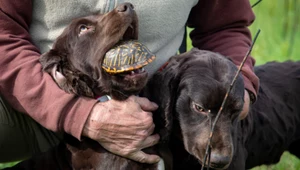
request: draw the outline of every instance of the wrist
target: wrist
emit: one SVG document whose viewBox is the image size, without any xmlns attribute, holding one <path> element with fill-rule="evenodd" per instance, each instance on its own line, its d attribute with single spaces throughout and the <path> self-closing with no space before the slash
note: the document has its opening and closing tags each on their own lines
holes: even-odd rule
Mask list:
<svg viewBox="0 0 300 170">
<path fill-rule="evenodd" d="M 244 102 L 243 109 L 240 114 L 239 117 L 240 121 L 241 120 L 247 117 L 249 110 L 251 101 L 250 103 L 250 97 L 249 93 L 245 88 L 244 93 Z"/>
<path fill-rule="evenodd" d="M 250 102 L 250 104 L 252 104 L 256 101 L 256 97 L 254 93 L 251 91 L 247 89 L 245 89 L 245 92 L 247 92 L 249 96 Z"/>
<path fill-rule="evenodd" d="M 81 136 L 88 137 L 92 138 L 91 137 L 91 131 L 90 127 L 93 125 L 91 125 L 93 122 L 94 121 L 93 118 L 97 109 L 96 110 L 97 106 L 97 102 L 92 108 L 88 115 L 86 120 L 83 126 L 82 132 Z"/>
<path fill-rule="evenodd" d="M 91 110 L 86 120 L 82 130 L 82 134 L 80 135 L 93 139 L 99 137 L 99 132 L 100 132 L 103 125 L 102 121 L 103 123 L 107 119 L 110 114 L 104 114 L 109 112 L 109 108 L 108 110 L 107 107 L 103 106 L 108 102 L 99 103 L 99 102 L 95 104 Z"/>
<path fill-rule="evenodd" d="M 87 119 L 89 115 L 89 111 L 92 110 L 93 107 L 97 101 L 89 99 L 89 98 L 80 97 L 77 99 L 77 102 L 71 105 L 71 108 L 68 104 L 67 107 L 70 109 L 66 110 L 63 110 L 61 111 L 66 113 L 61 116 L 61 126 L 63 126 L 63 131 L 73 136 L 79 140 L 81 140 L 82 132 Z"/>
</svg>

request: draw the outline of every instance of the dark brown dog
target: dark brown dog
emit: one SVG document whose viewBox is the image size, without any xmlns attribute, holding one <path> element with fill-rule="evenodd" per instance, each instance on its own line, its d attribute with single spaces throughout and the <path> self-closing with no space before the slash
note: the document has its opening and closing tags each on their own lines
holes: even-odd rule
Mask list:
<svg viewBox="0 0 300 170">
<path fill-rule="evenodd" d="M 43 66 L 44 70 L 50 73 L 60 87 L 64 90 L 70 93 L 74 93 L 78 95 L 90 97 L 101 96 L 104 94 L 110 94 L 114 99 L 122 100 L 133 94 L 136 94 L 143 88 L 147 81 L 147 73 L 143 71 L 136 71 L 135 74 L 126 73 L 120 74 L 108 74 L 101 68 L 105 53 L 121 40 L 129 40 L 138 38 L 138 20 L 132 4 L 127 3 L 120 5 L 112 11 L 104 15 L 93 15 L 73 20 L 72 22 L 57 39 L 52 48 L 48 53 L 42 55 L 40 59 Z"/>
<path fill-rule="evenodd" d="M 226 104 L 215 129 L 211 145 L 211 169 L 221 169 L 242 170 L 247 169 L 264 164 L 270 164 L 278 162 L 282 153 L 286 150 L 299 157 L 300 153 L 299 145 L 300 137 L 300 62 L 291 62 L 279 63 L 273 62 L 262 66 L 256 67 L 255 71 L 261 82 L 259 93 L 257 100 L 252 106 L 248 116 L 243 120 L 239 121 L 238 117 L 243 107 L 244 85 L 240 75 L 229 96 Z M 161 106 L 157 112 L 164 113 L 165 121 L 161 122 L 161 127 L 165 126 L 163 131 L 165 135 L 160 138 L 164 140 L 170 140 L 173 154 L 174 169 L 201 169 L 211 125 L 220 107 L 226 92 L 238 68 L 228 59 L 218 54 L 207 51 L 193 49 L 193 51 L 171 58 L 168 64 L 162 71 L 155 74 L 149 82 L 145 95 Z"/>
<path fill-rule="evenodd" d="M 94 97 L 98 96 L 109 95 L 118 100 L 123 100 L 130 96 L 138 93 L 145 85 L 147 81 L 147 73 L 142 71 L 134 71 L 134 73 L 110 74 L 106 73 L 101 67 L 105 53 L 121 40 L 138 39 L 138 23 L 137 16 L 132 5 L 128 3 L 124 3 L 112 11 L 104 15 L 94 15 L 82 18 L 76 19 L 68 26 L 58 38 L 49 52 L 41 56 L 40 60 L 45 71 L 49 72 L 60 87 L 67 92 L 76 94 L 80 96 Z M 19 163 L 14 169 L 47 169 L 51 170 L 56 169 L 83 169 L 112 170 L 154 170 L 158 168 L 158 164 L 142 164 L 113 154 L 107 151 L 98 143 L 92 140 L 85 138 L 81 142 L 71 136 L 66 134 L 64 138 L 65 143 L 62 143 L 57 147 L 50 151 L 32 158 L 32 159 Z M 154 148 L 147 150 L 149 153 L 156 153 Z"/>
</svg>

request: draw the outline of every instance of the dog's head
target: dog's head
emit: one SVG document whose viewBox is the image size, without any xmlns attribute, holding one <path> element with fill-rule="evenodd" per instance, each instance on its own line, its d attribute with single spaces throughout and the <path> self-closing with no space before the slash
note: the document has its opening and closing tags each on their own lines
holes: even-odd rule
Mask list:
<svg viewBox="0 0 300 170">
<path fill-rule="evenodd" d="M 98 93 L 108 92 L 106 88 L 110 88 L 115 83 L 122 84 L 124 88 L 131 90 L 135 88 L 139 88 L 145 84 L 132 84 L 125 75 L 110 75 L 101 68 L 105 53 L 121 40 L 129 40 L 138 38 L 138 19 L 132 5 L 128 3 L 125 3 L 118 6 L 110 12 L 105 14 L 99 14 L 75 19 L 65 28 L 63 32 L 56 40 L 51 50 L 41 56 L 40 60 L 45 71 L 50 73 L 59 86 L 66 91 L 80 95 L 84 95 L 92 97 Z M 129 77 L 133 79 L 137 77 Z"/>
<path fill-rule="evenodd" d="M 155 74 L 149 83 L 150 87 L 159 87 L 159 90 L 153 90 L 153 100 L 161 105 L 160 112 L 164 112 L 165 125 L 168 133 L 162 136 L 166 137 L 172 129 L 172 122 L 178 121 L 181 130 L 180 131 L 185 148 L 188 152 L 194 156 L 203 164 L 205 152 L 212 124 L 220 108 L 225 95 L 238 68 L 228 59 L 218 54 L 211 52 L 194 49 L 191 51 L 170 59 L 168 64 L 163 71 Z M 233 144 L 234 136 L 239 114 L 243 107 L 244 85 L 241 76 L 239 76 L 228 97 L 226 104 L 216 125 L 211 144 L 211 168 L 224 169 L 230 165 L 233 156 L 234 148 Z"/>
</svg>

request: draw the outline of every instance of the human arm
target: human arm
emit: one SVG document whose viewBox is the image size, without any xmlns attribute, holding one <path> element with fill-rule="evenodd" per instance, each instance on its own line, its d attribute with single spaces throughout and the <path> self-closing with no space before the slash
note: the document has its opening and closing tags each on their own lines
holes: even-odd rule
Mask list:
<svg viewBox="0 0 300 170">
<path fill-rule="evenodd" d="M 255 17 L 248 0 L 233 0 L 229 1 L 207 0 L 199 0 L 198 4 L 191 11 L 188 22 L 188 26 L 195 29 L 191 32 L 190 36 L 192 40 L 193 46 L 206 50 L 217 52 L 229 57 L 238 67 L 251 45 L 251 35 L 249 30 L 247 27 L 253 22 Z M 251 100 L 255 101 L 257 95 L 259 84 L 259 80 L 253 71 L 253 67 L 256 61 L 250 56 L 247 60 L 242 70 L 245 87 L 250 93 Z"/>
<path fill-rule="evenodd" d="M 38 122 L 43 126 L 55 132 L 64 131 L 80 139 L 82 129 L 89 112 L 97 101 L 86 98 L 77 97 L 74 95 L 66 93 L 60 89 L 58 87 L 49 75 L 41 71 L 42 69 L 39 60 L 40 54 L 38 49 L 32 44 L 29 32 L 29 28 L 31 20 L 32 2 L 28 0 L 21 1 L 14 0 L 10 1 L 1 1 L 0 5 L 0 74 L 1 72 L 0 81 L 1 95 L 17 110 L 27 114 Z"/>
<path fill-rule="evenodd" d="M 48 74 L 42 71 L 42 67 L 39 61 L 40 53 L 36 47 L 31 41 L 29 30 L 32 12 L 32 2 L 29 0 L 20 1 L 13 0 L 9 1 L 0 1 L 0 91 L 2 96 L 17 110 L 27 114 L 39 123 L 46 128 L 56 132 L 65 132 L 71 134 L 80 140 L 82 134 L 83 135 L 91 138 L 106 146 L 107 149 L 120 155 L 131 158 L 135 160 L 150 163 L 158 161 L 159 156 L 149 156 L 141 152 L 140 149 L 150 145 L 144 144 L 143 140 L 149 141 L 152 145 L 158 141 L 158 135 L 148 137 L 152 132 L 153 127 L 152 116 L 148 113 L 157 107 L 148 102 L 150 108 L 142 108 L 138 102 L 130 100 L 125 103 L 118 102 L 119 106 L 127 109 L 120 110 L 112 106 L 112 101 L 107 102 L 105 105 L 100 103 L 93 99 L 82 97 L 67 93 L 60 89 Z M 134 121 L 135 124 L 141 124 L 145 120 L 149 120 L 141 127 L 130 127 L 127 122 L 122 122 L 124 127 L 128 127 L 126 131 L 121 131 L 115 126 L 120 125 L 120 116 L 123 115 L 122 119 L 130 118 L 130 113 L 144 113 L 144 116 Z M 125 140 L 127 144 L 132 144 L 130 148 L 115 149 L 117 144 L 123 142 L 122 139 L 114 141 L 114 139 L 108 137 L 113 135 L 117 136 L 128 135 L 129 139 Z M 109 127 L 104 126 L 105 122 L 98 121 L 110 117 L 111 114 L 119 119 L 111 119 L 111 123 Z M 99 128 L 96 134 L 91 132 L 95 126 Z M 108 132 L 104 134 L 99 132 L 104 132 L 103 127 Z M 147 109 L 147 113 L 142 110 Z M 110 107 L 110 111 L 106 110 Z M 125 108 L 131 106 L 131 108 Z"/>
</svg>

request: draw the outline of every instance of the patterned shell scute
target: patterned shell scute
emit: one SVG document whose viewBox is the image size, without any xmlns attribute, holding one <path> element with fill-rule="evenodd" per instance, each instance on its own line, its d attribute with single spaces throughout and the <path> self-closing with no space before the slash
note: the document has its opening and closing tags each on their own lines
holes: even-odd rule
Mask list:
<svg viewBox="0 0 300 170">
<path fill-rule="evenodd" d="M 107 52 L 104 58 L 103 62 L 102 67 L 106 72 L 111 73 L 120 73 L 130 71 L 141 68 L 150 63 L 155 59 L 155 55 L 149 51 L 149 50 L 146 46 L 139 42 L 135 40 L 130 40 L 128 41 L 122 41 L 119 43 L 114 47 Z"/>
</svg>

